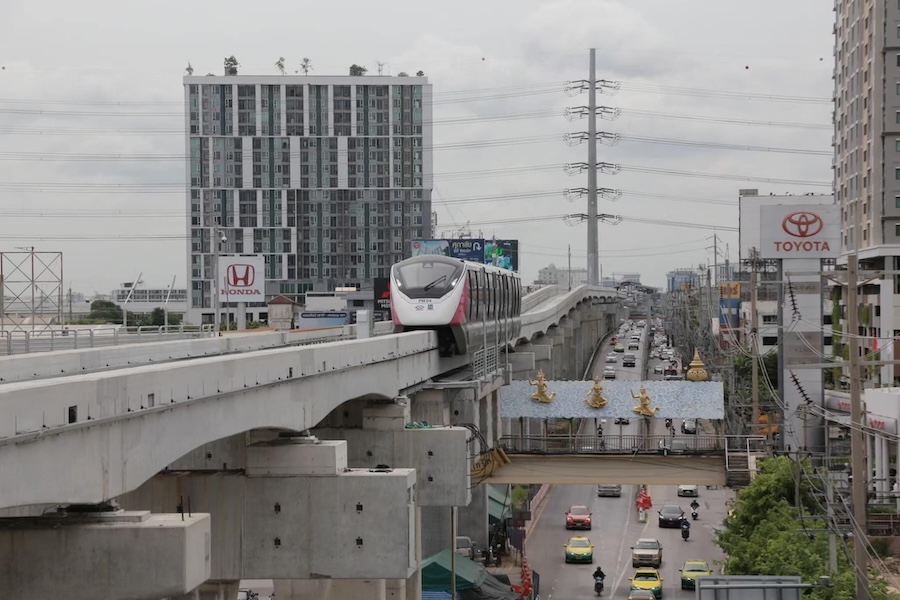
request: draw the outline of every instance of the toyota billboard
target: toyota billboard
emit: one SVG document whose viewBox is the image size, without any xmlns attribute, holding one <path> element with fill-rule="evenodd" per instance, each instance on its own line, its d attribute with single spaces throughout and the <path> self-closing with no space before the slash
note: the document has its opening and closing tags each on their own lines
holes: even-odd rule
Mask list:
<svg viewBox="0 0 900 600">
<path fill-rule="evenodd" d="M 415 240 L 411 242 L 411 256 L 434 255 L 441 255 L 479 263 L 493 265 L 509 270 L 518 272 L 519 268 L 518 254 L 519 256 L 518 240 L 489 240 L 477 238 L 462 238 L 464 239 L 440 240 Z"/>
<path fill-rule="evenodd" d="M 765 259 L 809 258 L 813 259 L 832 258 L 839 256 L 841 249 L 840 208 L 834 204 L 817 206 L 809 205 L 773 205 L 760 207 L 760 257 Z"/>
<path fill-rule="evenodd" d="M 266 302 L 265 289 L 265 258 L 259 255 L 238 256 L 220 256 L 218 260 L 219 298 L 219 303 L 243 303 Z"/>
</svg>

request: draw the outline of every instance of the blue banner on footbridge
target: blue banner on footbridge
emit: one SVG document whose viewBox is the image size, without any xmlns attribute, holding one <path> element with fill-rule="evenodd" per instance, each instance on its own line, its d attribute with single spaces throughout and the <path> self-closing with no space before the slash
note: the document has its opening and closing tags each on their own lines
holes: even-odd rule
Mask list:
<svg viewBox="0 0 900 600">
<path fill-rule="evenodd" d="M 515 380 L 501 389 L 501 416 L 509 418 L 602 418 L 606 419 L 647 417 L 664 419 L 669 418 L 677 419 L 694 418 L 715 420 L 724 419 L 724 390 L 722 382 L 660 381 L 548 381 L 535 381 Z"/>
</svg>

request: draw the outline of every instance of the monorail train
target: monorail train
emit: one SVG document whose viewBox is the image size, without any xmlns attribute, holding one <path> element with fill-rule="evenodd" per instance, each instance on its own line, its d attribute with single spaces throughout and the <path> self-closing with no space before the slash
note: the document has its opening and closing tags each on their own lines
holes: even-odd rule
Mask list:
<svg viewBox="0 0 900 600">
<path fill-rule="evenodd" d="M 496 267 L 438 255 L 415 256 L 392 266 L 390 291 L 392 318 L 395 332 L 423 330 L 437 330 L 439 338 L 439 351 L 441 356 L 464 355 L 474 352 L 487 345 L 514 343 L 521 330 L 521 310 L 522 288 L 519 276 L 514 272 Z"/>
</svg>

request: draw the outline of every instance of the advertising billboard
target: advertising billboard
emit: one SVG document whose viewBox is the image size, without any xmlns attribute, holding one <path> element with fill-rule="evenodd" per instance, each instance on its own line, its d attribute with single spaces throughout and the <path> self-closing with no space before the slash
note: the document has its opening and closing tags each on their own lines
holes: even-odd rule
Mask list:
<svg viewBox="0 0 900 600">
<path fill-rule="evenodd" d="M 298 329 L 305 330 L 344 326 L 349 323 L 349 313 L 345 311 L 304 311 L 300 313 L 298 323 Z"/>
<path fill-rule="evenodd" d="M 374 278 L 374 312 L 380 315 L 382 319 L 390 318 L 391 310 L 390 287 L 390 278 Z"/>
<path fill-rule="evenodd" d="M 485 254 L 485 240 L 481 239 L 457 239 L 455 240 L 449 240 L 449 256 L 463 260 L 480 263 L 484 260 Z"/>
<path fill-rule="evenodd" d="M 821 208 L 834 205 L 834 197 L 830 195 L 795 196 L 771 195 L 760 196 L 754 195 L 742 195 L 739 199 L 739 255 L 741 260 L 748 260 L 751 256 L 751 248 L 760 249 L 761 239 L 761 233 L 764 229 L 772 226 L 779 227 L 778 224 L 765 221 L 761 215 L 761 208 L 771 206 L 795 206 L 797 210 L 809 209 L 815 211 Z"/>
<path fill-rule="evenodd" d="M 233 255 L 229 256 L 218 256 L 218 277 L 219 303 L 265 302 L 265 258 L 261 255 Z"/>
<path fill-rule="evenodd" d="M 806 205 L 777 205 L 760 207 L 760 218 L 762 226 L 760 233 L 760 257 L 766 259 L 783 259 L 806 258 L 812 259 L 831 258 L 839 256 L 841 249 L 840 208 L 835 205 L 812 206 Z"/>
<path fill-rule="evenodd" d="M 441 240 L 415 240 L 411 242 L 411 256 L 434 255 L 441 255 L 484 264 L 489 264 L 510 270 L 518 271 L 519 267 L 518 257 L 519 253 L 518 240 L 488 240 L 477 238 L 465 238 L 463 239 Z"/>
<path fill-rule="evenodd" d="M 415 240 L 411 242 L 411 256 L 436 255 L 451 256 L 450 251 L 450 244 L 448 240 Z"/>
<path fill-rule="evenodd" d="M 498 267 L 517 272 L 519 267 L 518 262 L 518 240 L 485 240 L 484 262 Z"/>
</svg>

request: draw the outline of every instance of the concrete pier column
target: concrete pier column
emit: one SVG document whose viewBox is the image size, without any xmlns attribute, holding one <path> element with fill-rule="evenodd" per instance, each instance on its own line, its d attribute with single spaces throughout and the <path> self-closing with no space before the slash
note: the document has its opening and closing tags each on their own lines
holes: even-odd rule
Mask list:
<svg viewBox="0 0 900 600">
<path fill-rule="evenodd" d="M 544 371 L 545 377 L 550 380 L 564 378 L 564 361 L 566 361 L 564 342 L 565 342 L 565 330 L 560 327 L 552 327 L 548 332 L 547 336 L 551 341 L 553 345 L 550 359 L 551 367 L 550 372 Z"/>
<path fill-rule="evenodd" d="M 332 600 L 361 599 L 386 600 L 386 580 L 337 580 L 325 579 L 323 580 L 274 580 L 274 592 L 276 600 Z"/>
<path fill-rule="evenodd" d="M 444 390 L 436 389 L 428 389 L 417 392 L 412 399 L 411 404 L 411 420 L 418 422 L 426 422 L 431 425 L 447 425 L 450 423 L 449 414 L 449 408 L 445 398 L 445 394 Z"/>
<path fill-rule="evenodd" d="M 167 598 L 167 600 L 233 600 L 237 598 L 240 581 L 209 581 L 202 584 L 197 588 L 187 594 Z"/>
<path fill-rule="evenodd" d="M 553 341 L 548 335 L 537 335 L 531 342 L 532 349 L 534 353 L 535 364 L 533 372 L 525 374 L 522 379 L 533 379 L 536 374 L 539 370 L 544 372 L 545 377 L 549 379 L 553 379 L 553 365 L 551 360 L 553 352 Z"/>
<path fill-rule="evenodd" d="M 407 600 L 407 580 L 385 580 L 385 596 L 386 600 Z"/>
<path fill-rule="evenodd" d="M 488 540 L 489 519 L 488 506 L 489 500 L 487 483 L 473 487 L 472 492 L 472 501 L 468 506 L 460 507 L 458 512 L 457 535 L 469 537 L 478 544 L 478 550 L 485 548 Z"/>
<path fill-rule="evenodd" d="M 494 446 L 498 443 L 503 434 L 503 427 L 501 415 L 501 390 L 497 390 L 492 393 L 490 400 L 491 421 L 492 425 L 492 432 L 494 439 Z"/>
</svg>

